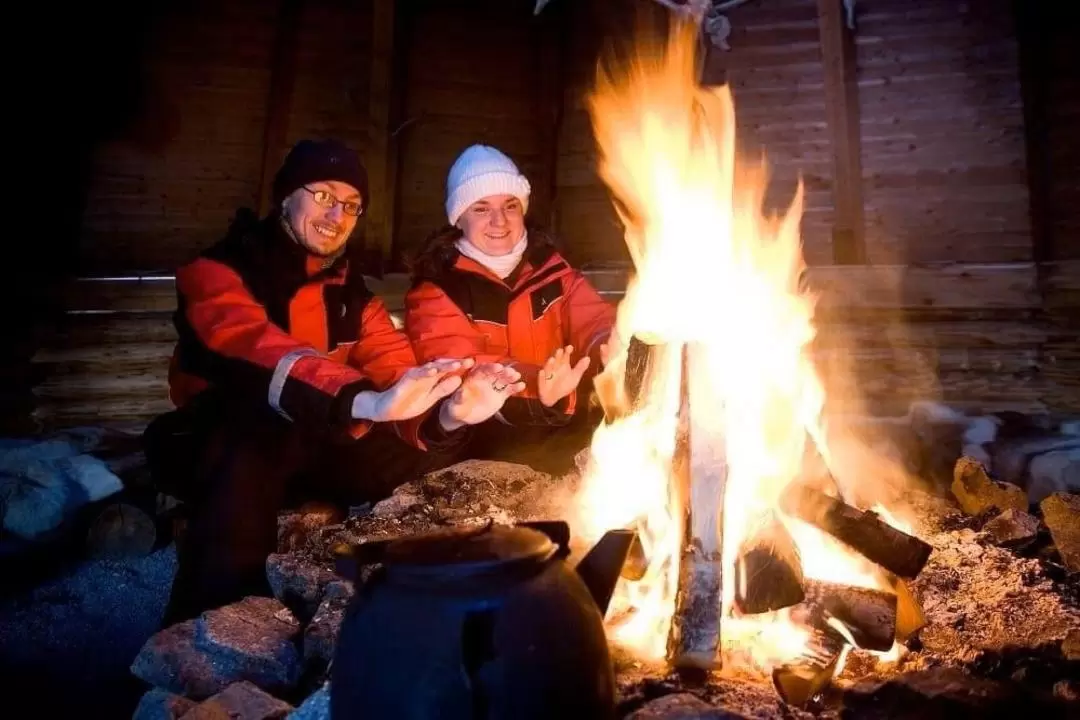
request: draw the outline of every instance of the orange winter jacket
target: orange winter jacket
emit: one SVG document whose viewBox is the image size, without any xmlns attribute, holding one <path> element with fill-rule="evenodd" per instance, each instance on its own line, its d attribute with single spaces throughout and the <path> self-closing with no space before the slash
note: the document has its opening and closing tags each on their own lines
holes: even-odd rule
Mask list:
<svg viewBox="0 0 1080 720">
<path fill-rule="evenodd" d="M 599 349 L 615 326 L 616 308 L 601 297 L 580 271 L 574 270 L 556 250 L 549 237 L 530 229 L 529 242 L 524 258 L 512 274 L 503 281 L 479 263 L 460 254 L 452 244 L 461 233 L 450 228 L 431 242 L 415 268 L 413 283 L 406 297 L 405 329 L 421 362 L 439 358 L 476 357 L 478 362 L 491 361 L 512 363 L 522 374 L 527 388 L 520 394 L 509 398 L 500 414 L 503 421 L 512 425 L 561 425 L 569 422 L 589 387 L 592 375 L 600 369 Z M 537 381 L 541 367 L 556 349 L 573 344 L 575 364 L 584 354 L 591 357 L 590 369 L 576 390 L 549 409 L 538 400 Z"/>
<path fill-rule="evenodd" d="M 418 363 L 407 336 L 395 327 L 383 303 L 366 288 L 361 272 L 350 273 L 345 255 L 331 262 L 308 253 L 284 232 L 276 216 L 234 227 L 229 236 L 177 271 L 178 308 L 174 316 L 179 338 L 170 366 L 170 397 L 179 408 L 210 387 L 241 395 L 250 402 L 264 403 L 285 417 L 316 430 L 347 433 L 358 438 L 368 431 L 372 422 L 352 420 L 352 401 L 360 391 L 385 389 Z M 405 440 L 420 448 L 447 438 L 431 412 L 413 420 L 390 424 Z"/>
</svg>

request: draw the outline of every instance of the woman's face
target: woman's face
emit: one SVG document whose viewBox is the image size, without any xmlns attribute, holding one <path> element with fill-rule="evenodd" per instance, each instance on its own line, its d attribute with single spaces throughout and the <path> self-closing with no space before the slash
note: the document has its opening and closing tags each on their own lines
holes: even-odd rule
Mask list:
<svg viewBox="0 0 1080 720">
<path fill-rule="evenodd" d="M 523 202 L 513 195 L 492 195 L 481 199 L 469 206 L 460 217 L 457 224 L 462 231 L 465 239 L 485 253 L 495 256 L 508 254 L 523 237 L 525 230 L 525 216 Z"/>
</svg>

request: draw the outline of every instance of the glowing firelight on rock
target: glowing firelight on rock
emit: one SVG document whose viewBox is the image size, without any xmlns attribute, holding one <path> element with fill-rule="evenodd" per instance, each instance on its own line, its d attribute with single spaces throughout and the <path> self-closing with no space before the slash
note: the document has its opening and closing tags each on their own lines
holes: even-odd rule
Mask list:
<svg viewBox="0 0 1080 720">
<path fill-rule="evenodd" d="M 797 545 L 806 578 L 870 588 L 889 588 L 883 571 L 815 528 L 774 511 L 786 486 L 800 477 L 809 454 L 831 462 L 823 413 L 826 391 L 808 351 L 815 334 L 814 297 L 799 285 L 804 265 L 799 228 L 803 199 L 801 183 L 788 210 L 775 218 L 762 214 L 768 178 L 764 160 L 750 162 L 736 154 L 736 112 L 729 87 L 704 88 L 697 81 L 696 27 L 675 20 L 667 43 L 642 44 L 635 57 L 617 70 L 601 66 L 588 105 L 599 150 L 599 172 L 615 198 L 635 270 L 618 310 L 617 336 L 640 338 L 657 348 L 648 382 L 632 407 L 624 389 L 626 350 L 597 378 L 597 392 L 611 419 L 596 431 L 576 508 L 576 533 L 593 540 L 612 527 L 637 527 L 649 565 L 641 580 L 620 582 L 607 619 L 612 641 L 646 658 L 664 659 L 675 606 L 685 525 L 686 491 L 679 491 L 676 471 L 683 345 L 695 348 L 688 401 L 694 424 L 706 430 L 708 450 L 728 467 L 724 495 L 691 510 L 717 516 L 722 538 L 722 656 L 739 658 L 734 664 L 764 671 L 804 655 L 812 632 L 791 620 L 788 609 L 741 617 L 733 605 L 736 552 L 763 518 L 778 515 Z"/>
</svg>

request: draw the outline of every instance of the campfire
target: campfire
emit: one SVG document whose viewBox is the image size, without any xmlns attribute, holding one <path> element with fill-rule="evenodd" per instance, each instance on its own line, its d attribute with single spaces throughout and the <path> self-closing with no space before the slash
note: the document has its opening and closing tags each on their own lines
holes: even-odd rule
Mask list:
<svg viewBox="0 0 1080 720">
<path fill-rule="evenodd" d="M 594 435 L 577 509 L 576 531 L 591 541 L 612 527 L 635 528 L 641 541 L 638 556 L 617 589 L 607 620 L 613 642 L 646 660 L 665 660 L 675 667 L 767 675 L 787 702 L 802 704 L 842 669 L 849 648 L 863 648 L 887 663 L 898 658 L 903 640 L 920 627 L 920 611 L 904 583 L 920 574 L 932 547 L 913 535 L 897 497 L 897 470 L 858 446 L 844 427 L 826 417 L 826 386 L 809 353 L 815 333 L 815 296 L 800 285 L 804 266 L 800 238 L 802 186 L 785 213 L 768 217 L 762 210 L 769 177 L 765 161 L 739 156 L 736 146 L 736 113 L 730 87 L 700 87 L 695 26 L 676 19 L 666 43 L 645 44 L 621 67 L 602 66 L 588 104 L 600 153 L 600 172 L 617 204 L 635 271 L 618 310 L 618 336 L 627 339 L 622 353 L 596 380 L 606 419 Z"/>
<path fill-rule="evenodd" d="M 492 652 L 497 604 L 485 599 L 466 623 L 435 612 L 449 596 L 457 610 L 468 609 L 457 594 L 429 593 L 380 635 L 401 647 L 403 638 L 445 643 L 434 654 L 423 642 L 397 657 L 408 669 L 395 673 L 388 650 L 367 665 L 391 678 L 360 691 L 344 668 L 357 656 L 338 642 L 358 592 L 369 606 L 389 555 L 370 552 L 416 536 L 466 539 L 519 524 L 565 528 L 551 535 L 571 555 L 609 533 L 636 538 L 611 596 L 579 577 L 594 602 L 592 630 L 613 650 L 618 717 L 633 720 L 684 717 L 928 717 L 1051 715 L 1080 699 L 1080 503 L 1065 475 L 1062 453 L 1080 449 L 1078 422 L 1002 415 L 968 416 L 928 400 L 902 418 L 865 417 L 865 427 L 845 421 L 835 408 L 859 407 L 858 398 L 837 394 L 852 383 L 821 371 L 810 351 L 817 323 L 814 294 L 802 286 L 801 188 L 786 211 L 772 218 L 761 211 L 769 181 L 766 163 L 737 154 L 735 105 L 729 88 L 698 86 L 696 28 L 678 20 L 666 40 L 642 43 L 630 63 L 601 71 L 589 104 L 601 156 L 600 171 L 622 216 L 635 271 L 618 309 L 618 334 L 626 344 L 595 382 L 606 415 L 576 470 L 557 477 L 516 463 L 470 460 L 410 481 L 376 504 L 347 508 L 304 506 L 279 517 L 278 551 L 266 563 L 274 598 L 250 597 L 151 636 L 131 666 L 134 675 L 149 685 L 138 718 L 247 706 L 260 718 L 296 705 L 298 717 L 329 717 L 332 687 L 375 715 L 380 703 L 472 699 L 483 705 L 484 664 L 501 665 L 509 655 Z M 569 658 L 587 656 L 571 631 L 589 625 L 556 618 L 549 627 L 564 628 L 552 646 L 572 645 Z M 594 677 L 564 658 L 545 666 L 562 680 Z M 461 555 L 436 545 L 437 568 L 460 566 Z M 455 657 L 435 672 L 418 671 L 421 662 Z M 512 638 L 530 623 L 509 612 Z M 508 662 L 505 667 L 532 678 L 531 665 Z M 537 655 L 533 640 L 505 644 Z M 445 694 L 413 692 L 416 680 Z M 562 550 L 543 567 L 563 566 Z M 355 634 L 364 651 L 380 647 Z"/>
</svg>

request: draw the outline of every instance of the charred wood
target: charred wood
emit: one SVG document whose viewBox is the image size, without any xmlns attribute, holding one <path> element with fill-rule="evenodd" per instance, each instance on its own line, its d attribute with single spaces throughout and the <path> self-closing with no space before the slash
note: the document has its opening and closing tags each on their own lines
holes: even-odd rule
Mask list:
<svg viewBox="0 0 1080 720">
<path fill-rule="evenodd" d="M 891 592 L 808 579 L 804 584 L 805 600 L 792 609 L 792 620 L 827 634 L 835 634 L 838 638 L 849 641 L 861 648 L 869 650 L 886 651 L 892 647 L 897 633 L 897 618 L 898 608 L 897 595 Z M 843 625 L 850 637 L 846 638 L 835 626 L 834 621 Z"/>
<path fill-rule="evenodd" d="M 594 380 L 596 392 L 604 412 L 605 421 L 611 423 L 637 410 L 643 400 L 643 393 L 648 386 L 653 373 L 658 371 L 670 346 L 659 342 L 651 342 L 636 335 L 628 341 L 625 353 L 625 364 L 622 374 L 601 373 Z"/>
<path fill-rule="evenodd" d="M 655 363 L 654 357 L 661 347 L 646 342 L 637 336 L 632 336 L 627 346 L 626 370 L 624 376 L 624 389 L 633 407 L 639 400 L 651 367 Z"/>
<path fill-rule="evenodd" d="M 804 600 L 802 563 L 797 548 L 789 532 L 774 512 L 770 511 L 741 546 L 735 564 L 735 606 L 742 614 L 758 614 L 796 605 Z"/>
<path fill-rule="evenodd" d="M 86 548 L 89 556 L 114 558 L 127 557 L 142 557 L 153 551 L 157 540 L 157 524 L 155 519 L 138 507 L 128 503 L 117 502 L 106 505 L 90 524 L 86 540 Z"/>
<path fill-rule="evenodd" d="M 932 546 L 918 538 L 894 528 L 873 512 L 859 510 L 834 497 L 802 485 L 794 485 L 786 490 L 780 501 L 781 509 L 787 514 L 810 524 L 839 540 L 889 572 L 906 579 L 912 579 L 918 576 L 930 556 Z"/>
<path fill-rule="evenodd" d="M 699 544 L 692 544 L 681 556 L 678 593 L 676 599 L 676 609 L 673 615 L 669 645 L 669 654 L 673 666 L 677 668 L 712 669 L 719 667 L 719 659 L 721 599 L 721 567 L 719 553 L 708 552 Z"/>
<path fill-rule="evenodd" d="M 774 668 L 772 675 L 773 685 L 784 702 L 796 707 L 803 708 L 829 685 L 844 650 L 844 642 L 835 635 L 818 632 L 813 635 L 809 642 L 805 657 L 796 662 L 787 664 Z"/>
</svg>

